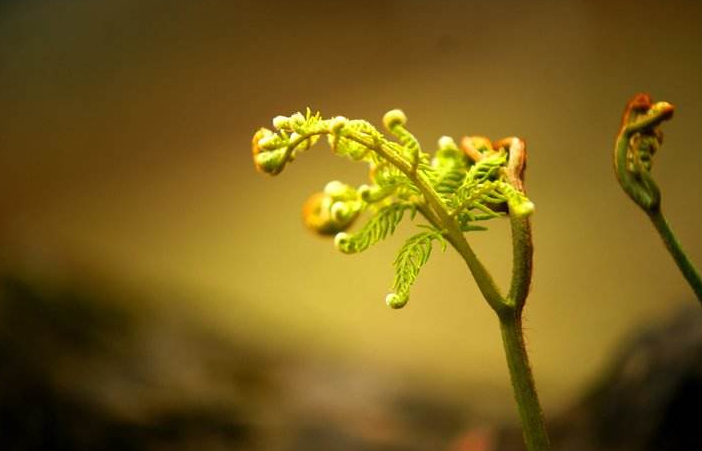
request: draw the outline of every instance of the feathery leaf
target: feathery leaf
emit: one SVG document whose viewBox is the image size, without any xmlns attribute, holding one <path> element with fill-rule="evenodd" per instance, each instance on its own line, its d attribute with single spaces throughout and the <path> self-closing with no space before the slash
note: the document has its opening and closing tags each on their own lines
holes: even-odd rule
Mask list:
<svg viewBox="0 0 702 451">
<path fill-rule="evenodd" d="M 335 236 L 335 246 L 342 252 L 348 254 L 362 252 L 372 245 L 386 238 L 387 236 L 392 234 L 402 219 L 405 211 L 411 210 L 413 218 L 416 211 L 414 205 L 402 203 L 394 203 L 380 208 L 362 228 L 355 234 L 340 233 Z"/>
<path fill-rule="evenodd" d="M 446 249 L 446 243 L 440 231 L 434 229 L 415 235 L 407 240 L 400 250 L 394 262 L 395 270 L 395 277 L 393 287 L 394 292 L 389 294 L 386 298 L 386 303 L 392 308 L 402 308 L 407 302 L 409 298 L 409 290 L 416 279 L 422 266 L 428 261 L 431 253 L 433 240 L 439 240 L 442 244 L 442 249 Z"/>
</svg>

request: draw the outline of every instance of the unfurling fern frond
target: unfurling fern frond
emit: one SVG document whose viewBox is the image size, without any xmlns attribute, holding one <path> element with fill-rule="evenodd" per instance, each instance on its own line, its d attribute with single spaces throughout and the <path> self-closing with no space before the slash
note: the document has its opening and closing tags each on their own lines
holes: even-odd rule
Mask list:
<svg viewBox="0 0 702 451">
<path fill-rule="evenodd" d="M 416 212 L 416 208 L 413 204 L 395 203 L 380 208 L 366 224 L 356 234 L 349 234 L 342 232 L 337 234 L 334 241 L 337 248 L 342 252 L 348 254 L 362 252 L 372 245 L 384 239 L 393 233 L 397 226 L 401 221 L 406 210 L 411 210 L 412 218 Z"/>
<path fill-rule="evenodd" d="M 332 181 L 327 184 L 322 192 L 314 194 L 305 203 L 303 210 L 303 219 L 306 226 L 310 229 L 322 235 L 333 235 L 347 229 L 354 222 L 365 206 L 358 193 L 353 187 L 338 181 Z"/>
<path fill-rule="evenodd" d="M 405 157 L 408 158 L 415 170 L 422 156 L 421 147 L 417 139 L 404 127 L 408 119 L 401 110 L 396 109 L 387 112 L 383 117 L 383 121 L 386 128 L 389 131 L 399 140 L 403 147 Z"/>
<path fill-rule="evenodd" d="M 387 305 L 395 309 L 404 307 L 409 299 L 409 290 L 416 279 L 421 268 L 428 260 L 430 256 L 432 248 L 432 244 L 434 240 L 439 240 L 442 245 L 442 250 L 446 249 L 446 243 L 440 231 L 433 229 L 429 231 L 420 233 L 408 239 L 400 250 L 394 262 L 395 270 L 395 275 L 393 287 L 393 293 L 388 294 L 386 301 Z"/>
<path fill-rule="evenodd" d="M 439 139 L 437 152 L 432 156 L 423 152 L 417 139 L 406 128 L 407 117 L 401 110 L 391 110 L 383 118 L 384 125 L 395 139 L 389 139 L 367 121 L 337 116 L 327 119 L 309 109 L 304 113 L 275 117 L 272 130 L 260 128 L 251 140 L 254 165 L 263 172 L 276 176 L 302 152 L 313 146 L 325 134 L 332 148 L 338 155 L 367 163 L 370 169 L 368 183 L 355 188 L 336 181 L 328 183 L 323 192 L 314 195 L 307 201 L 303 210 L 304 223 L 312 230 L 323 235 L 335 235 L 334 243 L 343 254 L 359 253 L 392 234 L 407 212 L 414 216 L 418 210 L 432 226 L 430 230 L 410 238 L 401 249 L 394 263 L 396 271 L 392 292 L 385 299 L 391 308 L 401 308 L 406 304 L 411 286 L 430 254 L 433 240 L 438 240 L 446 247 L 443 235 L 452 237 L 452 244 L 463 239 L 463 232 L 483 230 L 476 222 L 502 216 L 508 211 L 512 218 L 524 218 L 533 212 L 533 205 L 522 191 L 521 179 L 524 166 L 524 144 L 516 138 L 506 138 L 495 143 L 482 136 L 463 137 L 459 147 L 451 137 L 444 136 Z M 355 233 L 345 233 L 364 212 L 370 213 L 367 223 Z"/>
</svg>

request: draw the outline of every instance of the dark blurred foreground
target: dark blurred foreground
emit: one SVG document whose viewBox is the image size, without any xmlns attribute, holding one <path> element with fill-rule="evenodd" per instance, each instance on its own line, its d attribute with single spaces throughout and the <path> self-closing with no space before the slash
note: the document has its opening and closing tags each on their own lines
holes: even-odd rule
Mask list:
<svg viewBox="0 0 702 451">
<path fill-rule="evenodd" d="M 91 287 L 66 288 L 5 276 L 0 281 L 0 448 L 15 450 L 336 450 L 341 451 L 410 450 L 490 451 L 522 449 L 520 432 L 513 424 L 485 426 L 479 405 L 468 409 L 458 403 L 434 398 L 407 387 L 399 387 L 388 377 L 365 369 L 325 366 L 224 339 L 176 310 L 145 308 L 139 300 L 124 300 Z M 697 429 L 693 406 L 702 405 L 702 314 L 693 307 L 666 322 L 637 331 L 613 358 L 611 367 L 578 403 L 562 414 L 549 412 L 555 450 L 702 450 L 702 436 Z"/>
</svg>

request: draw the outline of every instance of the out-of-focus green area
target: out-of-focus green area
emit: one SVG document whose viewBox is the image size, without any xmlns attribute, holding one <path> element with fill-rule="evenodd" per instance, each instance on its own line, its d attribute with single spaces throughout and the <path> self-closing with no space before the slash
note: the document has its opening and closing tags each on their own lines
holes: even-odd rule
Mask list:
<svg viewBox="0 0 702 451">
<path fill-rule="evenodd" d="M 702 264 L 699 172 L 702 164 L 697 134 L 702 116 L 702 27 L 702 6 L 687 1 L 567 2 L 259 2 L 132 0 L 92 2 L 4 1 L 0 6 L 0 248 L 3 266 L 53 277 L 84 270 L 146 293 L 186 291 L 173 302 L 190 303 L 221 332 L 231 331 L 270 348 L 344 361 L 430 382 L 458 396 L 471 396 L 494 415 L 512 415 L 511 396 L 495 320 L 457 255 L 436 253 L 421 274 L 407 309 L 391 312 L 382 301 L 392 280 L 391 262 L 402 239 L 395 237 L 353 258 L 335 252 L 330 242 L 310 235 L 299 221 L 302 201 L 332 178 L 362 184 L 365 168 L 335 157 L 321 145 L 304 155 L 275 180 L 254 172 L 250 157 L 250 135 L 274 116 L 310 108 L 377 123 L 387 109 L 400 107 L 409 115 L 408 126 L 429 150 L 440 135 L 522 136 L 529 146 L 528 190 L 538 209 L 534 219 L 536 272 L 526 318 L 529 349 L 547 412 L 563 407 L 596 375 L 619 338 L 634 326 L 692 301 L 692 295 L 646 218 L 621 192 L 612 172 L 611 151 L 624 103 L 639 90 L 676 104 L 676 118 L 664 127 L 667 139 L 653 169 L 663 191 L 663 206 L 693 261 Z M 511 268 L 507 224 L 499 223 L 471 239 L 485 263 L 504 284 Z M 410 233 L 409 223 L 398 234 Z"/>
</svg>

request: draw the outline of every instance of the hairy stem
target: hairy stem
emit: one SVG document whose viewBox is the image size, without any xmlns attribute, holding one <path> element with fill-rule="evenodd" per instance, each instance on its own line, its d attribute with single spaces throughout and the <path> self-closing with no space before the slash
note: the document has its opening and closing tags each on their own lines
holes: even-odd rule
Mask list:
<svg viewBox="0 0 702 451">
<path fill-rule="evenodd" d="M 700 303 L 702 303 L 702 281 L 699 274 L 694 266 L 687 256 L 665 217 L 660 209 L 653 209 L 648 215 L 659 234 L 683 275 L 693 290 Z"/>
<path fill-rule="evenodd" d="M 499 316 L 503 342 L 513 388 L 523 429 L 524 440 L 529 451 L 548 450 L 550 447 L 543 414 L 538 397 L 525 346 L 522 328 L 522 315 L 531 284 L 533 259 L 533 245 L 530 218 L 510 214 L 510 220 L 513 252 L 512 277 L 508 299 L 510 310 Z M 523 185 L 521 179 L 511 178 L 510 182 L 523 190 Z"/>
<path fill-rule="evenodd" d="M 511 380 L 523 429 L 523 436 L 528 451 L 550 451 L 550 444 L 546 430 L 544 417 L 537 393 L 524 341 L 521 320 L 521 312 L 516 309 L 510 314 L 504 314 L 499 316 L 502 339 Z"/>
<path fill-rule="evenodd" d="M 512 216 L 513 268 L 510 295 L 506 300 L 496 291 L 485 298 L 499 317 L 505 354 L 516 401 L 522 425 L 524 438 L 528 451 L 548 451 L 550 446 L 543 415 L 533 378 L 524 341 L 521 323 L 522 312 L 531 282 L 533 249 L 529 219 Z M 453 242 L 449 236 L 449 240 L 463 257 L 469 267 L 479 261 L 469 246 L 463 246 L 461 241 Z M 470 269 L 479 285 L 481 284 L 494 286 L 494 282 L 488 272 L 474 271 Z M 487 281 L 477 278 L 487 276 Z"/>
<path fill-rule="evenodd" d="M 530 221 L 529 217 L 521 218 L 510 214 L 513 254 L 512 278 L 508 297 L 508 301 L 517 308 L 520 313 L 525 304 L 529 289 L 531 284 L 533 259 L 533 246 Z"/>
</svg>

